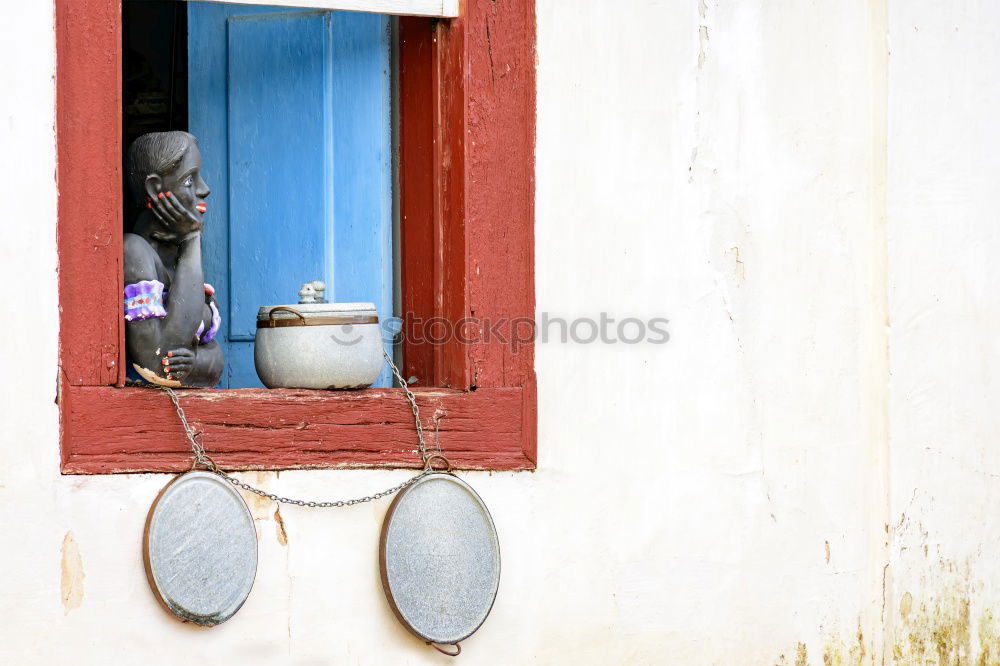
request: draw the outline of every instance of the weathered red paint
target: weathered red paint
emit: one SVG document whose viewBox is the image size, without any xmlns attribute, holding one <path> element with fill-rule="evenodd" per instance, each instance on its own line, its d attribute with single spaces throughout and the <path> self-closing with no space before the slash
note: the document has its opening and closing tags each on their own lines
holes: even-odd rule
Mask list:
<svg viewBox="0 0 1000 666">
<path fill-rule="evenodd" d="M 535 2 L 497 2 L 481 0 L 465 2 L 463 15 L 467 86 L 464 103 L 466 117 L 464 182 L 465 194 L 465 240 L 467 247 L 468 310 L 477 317 L 534 320 L 534 192 L 535 100 Z M 534 359 L 532 343 L 515 350 L 514 345 L 494 339 L 468 347 L 473 386 L 525 386 L 534 382 Z"/>
<path fill-rule="evenodd" d="M 403 252 L 402 273 L 405 311 L 426 325 L 412 329 L 420 336 L 428 334 L 427 321 L 447 321 L 453 326 L 469 315 L 467 290 L 464 197 L 465 132 L 463 26 L 461 19 L 445 22 L 431 19 L 405 18 L 400 20 L 401 230 Z M 467 347 L 454 337 L 439 345 L 408 337 L 403 344 L 408 376 L 415 376 L 425 385 L 467 389 L 471 386 Z"/>
<path fill-rule="evenodd" d="M 463 18 L 445 21 L 405 18 L 400 22 L 402 276 L 404 310 L 424 318 L 443 317 L 456 324 L 465 316 L 493 321 L 533 316 L 534 130 L 535 107 L 534 0 L 466 0 Z M 64 473 L 182 470 L 190 459 L 176 418 L 162 393 L 110 386 L 122 382 L 121 263 L 121 71 L 120 6 L 117 0 L 57 0 L 60 301 L 62 305 L 60 400 Z M 354 466 L 410 466 L 416 463 L 412 420 L 399 390 L 337 391 L 185 391 L 183 399 L 192 422 L 203 431 L 207 448 L 225 467 L 248 469 Z M 420 377 L 420 385 L 453 388 L 419 392 L 425 425 L 436 412 L 441 416 L 441 444 L 453 463 L 466 468 L 515 469 L 534 467 L 536 458 L 536 394 L 531 342 L 517 349 L 497 339 L 465 345 L 454 341 L 440 346 L 407 344 L 404 350 L 408 373 Z"/>
<path fill-rule="evenodd" d="M 389 389 L 338 392 L 244 389 L 224 391 L 191 390 L 178 392 L 191 427 L 203 433 L 203 440 L 214 461 L 228 469 L 275 469 L 367 465 L 417 467 L 421 464 L 412 414 L 401 390 Z M 167 394 L 142 388 L 70 387 L 64 398 L 64 415 L 75 427 L 64 435 L 69 453 L 62 466 L 66 473 L 102 473 L 182 470 L 191 465 L 190 447 Z M 429 448 L 440 445 L 452 463 L 464 468 L 519 469 L 534 466 L 523 450 L 523 388 L 495 388 L 475 392 L 433 389 L 416 391 Z"/>
<path fill-rule="evenodd" d="M 439 218 L 435 193 L 437 184 L 435 120 L 437 116 L 437 93 L 435 87 L 434 65 L 436 58 L 435 30 L 433 20 L 402 16 L 399 20 L 399 93 L 400 173 L 399 180 L 402 301 L 404 305 L 404 325 L 407 330 L 403 348 L 404 368 L 407 377 L 418 377 L 418 386 L 441 386 L 434 361 L 440 350 L 432 344 L 417 344 L 413 337 L 414 319 L 429 319 L 437 314 L 435 296 L 438 237 L 437 232 Z"/>
<path fill-rule="evenodd" d="M 121 161 L 121 39 L 120 2 L 116 0 L 56 0 L 57 87 L 56 98 L 59 269 L 61 366 L 62 380 L 69 385 L 105 385 L 123 381 L 123 322 L 121 314 L 122 229 L 121 210 L 122 188 Z"/>
<path fill-rule="evenodd" d="M 489 325 L 505 318 L 511 323 L 500 328 L 508 339 L 485 339 L 471 345 L 411 343 L 405 348 L 408 374 L 428 379 L 429 384 L 456 387 L 525 385 L 534 381 L 533 344 L 512 347 L 510 337 L 519 321 L 522 333 L 529 331 L 534 314 L 534 253 L 535 25 L 534 2 L 468 1 L 461 18 L 447 22 L 418 19 L 401 19 L 400 80 L 402 120 L 401 194 L 404 290 L 415 315 L 424 319 L 443 317 L 455 324 L 467 316 Z M 429 105 L 426 90 L 434 91 Z"/>
</svg>

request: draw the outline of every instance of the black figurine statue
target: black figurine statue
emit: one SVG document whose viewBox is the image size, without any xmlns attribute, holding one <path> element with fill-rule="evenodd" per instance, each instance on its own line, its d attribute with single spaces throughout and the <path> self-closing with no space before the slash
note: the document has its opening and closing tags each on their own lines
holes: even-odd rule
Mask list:
<svg viewBox="0 0 1000 666">
<path fill-rule="evenodd" d="M 144 381 L 163 386 L 215 386 L 223 371 L 223 353 L 215 338 L 221 322 L 213 287 L 204 283 L 201 248 L 203 217 L 207 209 L 205 201 L 210 191 L 200 174 L 202 161 L 195 137 L 183 131 L 143 134 L 130 145 L 126 168 L 131 191 L 140 209 L 132 233 L 124 234 L 124 306 L 126 347 L 129 365 Z"/>
</svg>

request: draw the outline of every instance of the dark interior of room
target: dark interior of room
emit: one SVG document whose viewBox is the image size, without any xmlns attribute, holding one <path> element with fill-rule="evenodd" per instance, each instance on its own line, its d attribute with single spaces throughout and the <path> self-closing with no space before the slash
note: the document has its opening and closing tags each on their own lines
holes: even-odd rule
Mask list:
<svg viewBox="0 0 1000 666">
<path fill-rule="evenodd" d="M 150 132 L 188 129 L 187 94 L 187 14 L 185 2 L 169 0 L 126 0 L 123 4 L 123 95 L 122 99 L 123 145 L 124 151 L 140 135 Z M 126 231 L 131 228 L 136 209 L 128 192 L 127 184 L 123 183 L 124 201 L 124 224 Z"/>
</svg>

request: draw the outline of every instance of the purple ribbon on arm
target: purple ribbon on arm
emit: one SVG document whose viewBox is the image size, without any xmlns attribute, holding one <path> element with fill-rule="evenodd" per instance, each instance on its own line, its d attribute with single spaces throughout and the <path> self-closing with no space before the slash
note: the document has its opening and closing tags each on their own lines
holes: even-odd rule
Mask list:
<svg viewBox="0 0 1000 666">
<path fill-rule="evenodd" d="M 134 284 L 126 285 L 124 289 L 124 310 L 125 320 L 129 322 L 138 321 L 154 318 L 162 318 L 168 316 L 163 302 L 164 292 L 164 284 L 156 280 L 145 280 Z"/>
<path fill-rule="evenodd" d="M 221 317 L 215 303 L 213 302 L 209 302 L 209 306 L 212 312 L 212 323 L 207 332 L 202 333 L 204 321 L 199 329 L 198 335 L 199 335 L 201 344 L 206 344 L 212 341 L 216 336 L 221 325 Z"/>
</svg>

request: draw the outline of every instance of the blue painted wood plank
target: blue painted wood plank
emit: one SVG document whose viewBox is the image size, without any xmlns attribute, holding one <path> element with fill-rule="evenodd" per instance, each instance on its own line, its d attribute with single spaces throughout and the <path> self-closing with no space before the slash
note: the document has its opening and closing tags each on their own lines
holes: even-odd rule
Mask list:
<svg viewBox="0 0 1000 666">
<path fill-rule="evenodd" d="M 295 302 L 294 297 L 303 281 L 328 280 L 333 229 L 330 145 L 329 60 L 329 13 L 284 13 L 230 17 L 228 37 L 229 183 L 230 339 L 252 341 L 256 328 L 256 312 L 261 305 Z"/>
<path fill-rule="evenodd" d="M 393 316 L 392 281 L 392 166 L 390 117 L 391 103 L 390 74 L 390 26 L 388 16 L 333 11 L 332 32 L 334 196 L 334 234 L 333 295 L 341 302 L 374 301 L 381 323 Z M 389 370 L 385 367 L 376 386 L 392 386 Z M 391 340 L 387 340 L 386 349 L 391 355 Z"/>
<path fill-rule="evenodd" d="M 261 386 L 253 366 L 252 339 L 256 310 L 261 305 L 294 301 L 300 282 L 324 278 L 331 286 L 327 297 L 341 301 L 373 301 L 383 321 L 392 316 L 390 39 L 388 17 L 340 12 L 316 12 L 272 7 L 190 2 L 189 7 L 189 126 L 200 142 L 205 161 L 205 176 L 214 190 L 204 236 L 206 279 L 216 286 L 223 304 L 223 328 L 219 338 L 226 351 L 226 369 L 221 386 L 229 388 Z M 386 371 L 375 385 L 392 385 Z"/>
<path fill-rule="evenodd" d="M 189 129 L 198 139 L 203 158 L 203 176 L 214 192 L 208 200 L 209 209 L 203 234 L 203 259 L 206 281 L 214 285 L 222 305 L 222 325 L 217 339 L 224 348 L 226 363 L 220 388 L 262 387 L 253 366 L 252 342 L 229 340 L 229 201 L 227 72 L 228 68 L 227 26 L 229 17 L 281 11 L 274 7 L 188 2 Z"/>
</svg>

